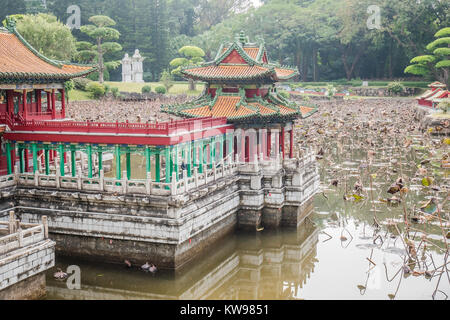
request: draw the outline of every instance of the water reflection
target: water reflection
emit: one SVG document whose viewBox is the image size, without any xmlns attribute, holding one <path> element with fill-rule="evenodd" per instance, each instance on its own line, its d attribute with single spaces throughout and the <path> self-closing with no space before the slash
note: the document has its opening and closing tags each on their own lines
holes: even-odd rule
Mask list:
<svg viewBox="0 0 450 320">
<path fill-rule="evenodd" d="M 210 299 L 283 299 L 297 298 L 301 289 L 315 270 L 319 229 L 307 219 L 297 230 L 270 231 L 254 234 L 236 234 L 224 240 L 212 250 L 175 274 L 168 272 L 159 272 L 154 276 L 134 268 L 130 269 L 120 266 L 95 264 L 67 259 L 57 258 L 56 266 L 64 268 L 73 264 L 81 267 L 81 290 L 68 290 L 65 283 L 52 279 L 53 269 L 47 273 L 47 283 L 48 299 L 151 299 L 181 299 L 185 300 Z"/>
</svg>

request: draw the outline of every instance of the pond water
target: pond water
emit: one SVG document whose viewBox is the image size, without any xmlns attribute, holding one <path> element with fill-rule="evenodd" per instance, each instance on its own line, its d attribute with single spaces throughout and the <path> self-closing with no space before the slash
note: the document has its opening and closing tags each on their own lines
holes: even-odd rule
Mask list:
<svg viewBox="0 0 450 320">
<path fill-rule="evenodd" d="M 176 274 L 162 271 L 152 275 L 136 268 L 128 269 L 123 266 L 97 264 L 57 257 L 56 266 L 64 270 L 70 265 L 78 265 L 81 269 L 81 290 L 68 290 L 65 283 L 53 279 L 54 268 L 47 273 L 48 299 L 440 299 L 446 299 L 450 292 L 450 279 L 448 273 L 448 186 L 448 169 L 442 169 L 441 162 L 448 150 L 448 146 L 442 145 L 442 137 L 418 134 L 406 127 L 395 135 L 370 134 L 372 125 L 380 128 L 380 120 L 388 126 L 399 124 L 392 121 L 397 114 L 379 115 L 378 120 L 367 128 L 357 115 L 348 115 L 362 127 L 357 130 L 336 127 L 334 133 L 330 123 L 335 123 L 332 109 L 326 109 L 298 129 L 297 137 L 306 136 L 305 132 L 319 125 L 329 134 L 309 134 L 310 143 L 317 144 L 322 185 L 322 190 L 314 198 L 314 210 L 298 229 L 264 230 L 258 233 L 238 232 L 220 242 L 203 257 Z M 403 191 L 392 194 L 386 192 L 397 181 Z M 431 186 L 424 186 L 423 178 L 432 178 Z M 405 113 L 405 121 L 412 116 Z M 336 134 L 337 130 L 346 134 Z"/>
</svg>

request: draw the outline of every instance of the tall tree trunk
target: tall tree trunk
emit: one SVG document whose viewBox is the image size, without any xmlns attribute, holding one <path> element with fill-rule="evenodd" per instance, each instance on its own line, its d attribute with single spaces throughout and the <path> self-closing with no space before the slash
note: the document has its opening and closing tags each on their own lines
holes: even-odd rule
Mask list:
<svg viewBox="0 0 450 320">
<path fill-rule="evenodd" d="M 318 69 L 317 58 L 318 52 L 316 47 L 314 47 L 313 52 L 313 81 L 316 82 L 318 81 Z"/>
<path fill-rule="evenodd" d="M 97 45 L 98 55 L 98 59 L 99 71 L 98 69 L 99 75 L 99 81 L 100 83 L 104 83 L 104 66 L 103 57 L 103 53 L 101 49 L 101 38 L 97 38 Z"/>
<path fill-rule="evenodd" d="M 389 42 L 389 66 L 388 70 L 389 74 L 389 79 L 392 79 L 393 77 L 393 65 L 392 67 L 393 61 L 393 47 L 392 38 Z"/>
<path fill-rule="evenodd" d="M 304 48 L 302 51 L 302 81 L 305 82 L 307 81 L 308 71 L 308 58 L 306 53 L 306 49 Z"/>
<path fill-rule="evenodd" d="M 195 81 L 191 78 L 189 78 L 189 91 L 195 91 L 196 89 L 196 85 Z"/>
<path fill-rule="evenodd" d="M 363 52 L 365 47 L 363 46 L 359 49 L 355 57 L 351 66 L 350 67 L 347 61 L 348 56 L 347 49 L 347 48 L 341 46 L 341 57 L 344 67 L 346 75 L 346 78 L 349 82 L 352 78 L 352 76 L 356 66 Z"/>
</svg>

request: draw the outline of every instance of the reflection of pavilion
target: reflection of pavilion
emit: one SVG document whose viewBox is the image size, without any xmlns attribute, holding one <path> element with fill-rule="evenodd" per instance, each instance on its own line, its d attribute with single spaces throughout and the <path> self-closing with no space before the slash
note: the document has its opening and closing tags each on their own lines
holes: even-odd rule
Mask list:
<svg viewBox="0 0 450 320">
<path fill-rule="evenodd" d="M 262 237 L 256 237 L 251 241 L 245 241 L 239 247 L 237 254 L 239 258 L 239 263 L 234 276 L 227 282 L 205 297 L 209 299 L 267 300 L 276 299 L 287 299 L 297 295 L 298 291 L 306 282 L 314 270 L 316 259 L 316 245 L 318 241 L 318 229 L 307 222 L 296 232 L 279 232 Z"/>
<path fill-rule="evenodd" d="M 289 299 L 298 295 L 298 289 L 304 285 L 314 270 L 316 259 L 316 247 L 318 240 L 318 229 L 306 220 L 296 231 L 275 231 L 261 234 L 245 235 L 238 235 L 222 243 L 213 252 L 209 252 L 204 258 L 200 258 L 174 277 L 163 274 L 154 277 L 135 270 L 130 271 L 115 267 L 109 266 L 110 270 L 99 270 L 91 266 L 80 266 L 82 270 L 82 290 L 72 290 L 66 289 L 65 284 L 48 278 L 48 290 L 50 298 L 79 299 L 174 299 L 190 300 L 211 299 L 251 299 Z M 102 277 L 97 276 L 102 273 Z"/>
</svg>

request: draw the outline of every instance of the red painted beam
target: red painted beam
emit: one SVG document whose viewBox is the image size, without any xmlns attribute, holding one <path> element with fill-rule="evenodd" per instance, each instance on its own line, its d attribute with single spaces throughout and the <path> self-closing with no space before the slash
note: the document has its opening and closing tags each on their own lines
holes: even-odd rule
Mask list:
<svg viewBox="0 0 450 320">
<path fill-rule="evenodd" d="M 211 129 L 196 133 L 180 132 L 176 135 L 172 136 L 130 135 L 125 134 L 115 135 L 97 134 L 93 133 L 89 134 L 70 133 L 64 134 L 56 132 L 46 133 L 35 131 L 37 132 L 18 132 L 16 131 L 4 133 L 4 139 L 11 141 L 36 141 L 60 143 L 78 143 L 101 144 L 117 144 L 140 145 L 150 145 L 159 146 L 174 145 L 190 141 L 221 135 L 222 135 L 235 129 L 231 125 L 223 127 Z"/>
</svg>

